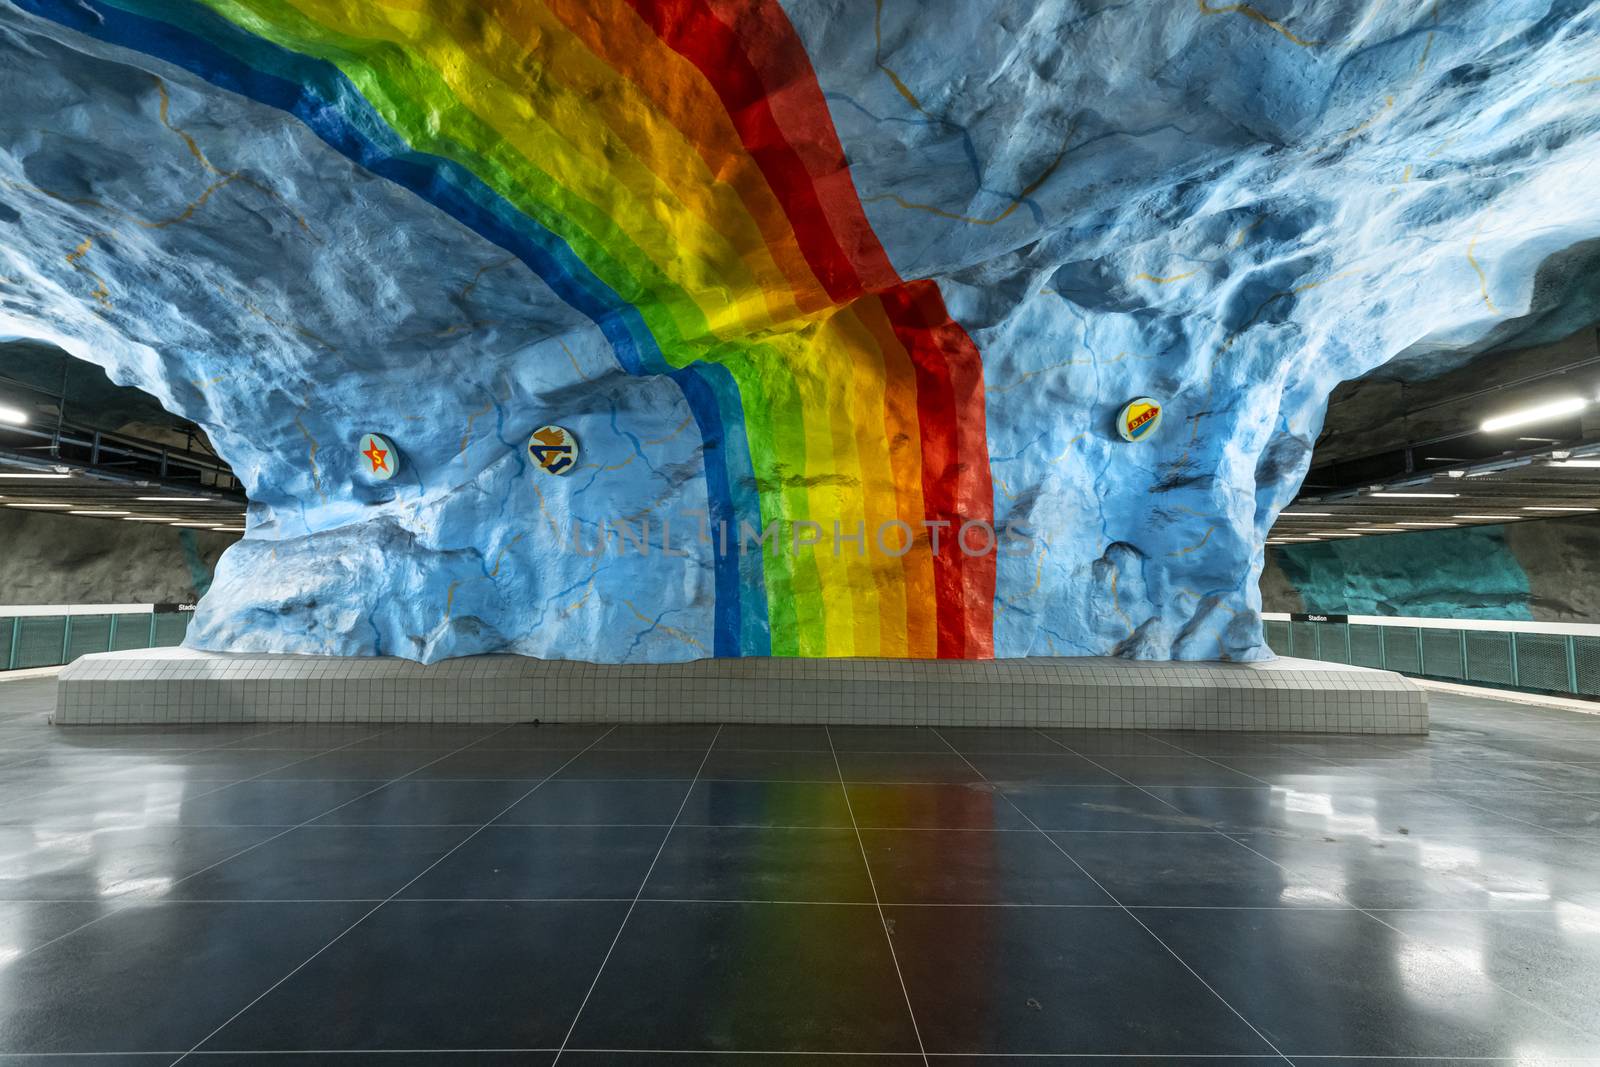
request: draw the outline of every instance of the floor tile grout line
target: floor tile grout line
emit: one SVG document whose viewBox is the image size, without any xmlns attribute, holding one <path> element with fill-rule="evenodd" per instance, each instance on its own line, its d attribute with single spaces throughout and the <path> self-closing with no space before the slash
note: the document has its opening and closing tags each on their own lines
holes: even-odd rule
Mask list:
<svg viewBox="0 0 1600 1067">
<path fill-rule="evenodd" d="M 1460 963 L 1460 959 L 1447 949 L 1440 949 L 1414 934 L 1408 933 L 1381 918 L 1370 909 L 1354 904 L 1341 892 L 1338 896 L 1356 912 L 1392 931 L 1401 938 Z M 1526 1005 L 1555 1022 L 1583 1033 L 1592 1038 L 1600 1037 L 1600 1032 L 1592 1032 L 1577 1024 L 1562 1018 L 1544 1007 L 1496 981 L 1486 971 L 1482 973 L 1483 980 L 1506 995 Z M 1219 830 L 1220 835 L 1289 874 L 1294 873 L 1291 869 L 1256 850 L 1246 843 L 1227 833 Z"/>
<path fill-rule="evenodd" d="M 1462 805 L 1496 817 L 1536 829 L 1548 834 L 1560 836 L 1582 841 L 1590 840 L 1581 835 L 1497 811 L 1461 797 L 1425 785 L 1406 783 L 1403 788 Z M 1357 765 L 1318 755 L 1312 755 L 1313 758 L 1336 767 L 1357 767 Z M 1585 794 L 1577 793 L 1558 793 L 1553 795 L 1581 798 Z"/>
<path fill-rule="evenodd" d="M 921 1058 L 916 1052 L 791 1050 L 787 1049 L 727 1049 L 571 1047 L 567 1052 L 600 1054 L 786 1057 L 838 1057 L 900 1059 Z M 1386 1062 L 1457 1064 L 1474 1063 L 1514 1065 L 1523 1061 L 1515 1057 L 1472 1056 L 1462 1057 L 1405 1055 L 1399 1056 L 1351 1056 L 1323 1053 L 1290 1053 L 1294 1058 L 1311 1061 L 1330 1060 L 1374 1060 Z M 1075 1059 L 1149 1059 L 1147 1054 L 1095 1052 L 1071 1053 L 1011 1053 L 960 1051 L 928 1053 L 929 1058 L 1070 1060 Z M 355 1054 L 377 1056 L 408 1055 L 546 1053 L 559 1051 L 552 1047 L 481 1047 L 477 1048 L 397 1048 L 361 1050 Z M 200 1051 L 191 1054 L 197 1058 L 246 1055 L 274 1057 L 316 1055 L 340 1056 L 353 1054 L 351 1049 L 314 1049 Z M 15 1057 L 73 1057 L 82 1058 L 177 1056 L 172 1049 L 145 1052 L 0 1053 L 0 1063 Z M 1282 1054 L 1250 1053 L 1164 1053 L 1161 1058 L 1187 1059 L 1272 1061 L 1287 1057 Z M 1549 1063 L 1595 1064 L 1593 1056 L 1556 1056 L 1547 1059 Z"/>
<path fill-rule="evenodd" d="M 292 724 L 285 723 L 274 726 L 218 745 L 201 748 L 197 751 L 206 751 L 228 749 L 235 745 L 251 740 L 285 732 Z"/>
<path fill-rule="evenodd" d="M 788 1049 L 732 1049 L 571 1047 L 566 1052 L 602 1054 L 785 1057 L 836 1057 L 900 1059 L 922 1058 L 917 1052 L 792 1050 Z M 355 1054 L 366 1056 L 533 1053 L 558 1052 L 555 1047 L 480 1047 L 476 1048 L 399 1048 L 356 1050 L 343 1049 L 231 1050 L 200 1051 L 189 1054 L 199 1058 L 239 1055 L 277 1057 L 313 1055 L 338 1056 Z M 927 1053 L 930 1058 L 983 1059 L 987 1058 L 1032 1059 L 1149 1059 L 1147 1054 L 1095 1052 L 1073 1053 L 1013 1053 L 957 1051 Z M 1306 1060 L 1338 1059 L 1377 1059 L 1385 1062 L 1517 1064 L 1516 1057 L 1445 1057 L 1423 1056 L 1367 1057 L 1319 1053 L 1293 1055 Z M 144 1052 L 0 1053 L 0 1063 L 14 1057 L 73 1057 L 77 1058 L 170 1056 L 180 1054 L 171 1049 Z M 1251 1053 L 1166 1053 L 1160 1058 L 1273 1061 L 1282 1058 L 1281 1054 Z M 1547 1062 L 1594 1064 L 1594 1058 L 1557 1056 Z"/>
<path fill-rule="evenodd" d="M 342 822 L 282 823 L 199 823 L 160 821 L 121 824 L 87 823 L 51 823 L 50 828 L 64 832 L 92 830 L 108 831 L 230 829 L 467 829 L 481 825 L 476 821 L 449 823 L 346 823 Z M 1033 834 L 1033 827 L 991 827 L 866 825 L 860 829 L 872 832 L 947 834 Z M 1071 836 L 1105 835 L 1142 836 L 1200 836 L 1215 833 L 1216 829 L 1203 826 L 1190 830 L 1050 828 L 1046 832 Z M 1476 843 L 1538 839 L 1571 836 L 1530 826 L 1531 832 L 1481 835 L 1449 830 L 1426 835 L 1448 845 L 1453 837 L 1465 837 Z M 496 822 L 496 827 L 528 830 L 549 829 L 665 829 L 670 823 L 526 823 Z M 766 829 L 796 831 L 838 832 L 851 829 L 846 825 L 773 824 L 765 823 L 682 823 L 679 828 L 712 829 Z M 1287 840 L 1306 841 L 1323 837 L 1323 833 L 1302 833 L 1267 828 L 1226 831 L 1249 836 L 1270 835 Z M 1002 788 L 1038 787 L 1037 783 L 998 780 L 990 783 Z M 32 823 L 0 823 L 0 830 L 27 829 Z M 1600 843 L 1600 837 L 1578 839 L 1590 844 Z M 427 782 L 448 780 L 422 779 Z"/>
<path fill-rule="evenodd" d="M 1280 788 L 1277 784 L 1232 767 L 1214 758 L 1188 750 L 1152 735 L 1145 731 L 1138 731 L 1141 735 L 1173 748 L 1187 756 L 1198 758 L 1250 779 L 1272 788 Z"/>
<path fill-rule="evenodd" d="M 651 876 L 669 841 L 675 827 L 692 794 L 700 772 L 709 758 L 724 727 L 718 725 L 716 732 L 708 743 L 695 777 L 686 788 L 672 823 L 667 828 L 628 908 L 625 912 L 607 949 L 564 1036 L 560 1047 L 551 1063 L 551 1067 L 555 1066 L 566 1051 L 578 1024 L 625 930 L 629 920 L 636 909 Z"/>
<path fill-rule="evenodd" d="M 1554 914 L 1555 908 L 1481 907 L 1443 907 L 1439 908 L 1361 907 L 1350 904 L 1296 905 L 1183 905 L 1167 904 L 999 902 L 940 902 L 891 900 L 884 906 L 897 908 L 1016 909 L 1256 912 L 1361 912 L 1391 914 L 1468 914 L 1537 916 Z M 456 903 L 628 903 L 632 897 L 410 897 L 400 901 L 374 897 L 314 898 L 187 898 L 178 900 L 144 902 L 141 906 L 151 908 L 197 905 L 254 905 L 359 903 L 435 904 Z M 688 905 L 711 904 L 738 904 L 830 907 L 875 907 L 874 901 L 738 898 L 655 897 L 646 895 L 639 902 Z M 0 900 L 4 904 L 83 904 L 100 902 L 89 898 L 23 898 Z"/>
<path fill-rule="evenodd" d="M 274 767 L 255 775 L 229 783 L 185 799 L 196 800 L 216 794 L 246 783 L 256 781 L 268 775 L 350 747 L 372 738 L 381 736 L 388 731 L 380 730 L 348 742 Z"/>
<path fill-rule="evenodd" d="M 1550 757 L 1531 757 L 1515 754 L 1506 759 L 1534 759 L 1563 765 L 1586 766 L 1600 761 L 1570 760 L 1563 760 Z M 1374 742 L 1372 747 L 1407 754 L 1412 754 L 1410 750 L 1391 745 Z M 1550 740 L 1532 735 L 1520 735 L 1510 732 L 1510 736 L 1517 739 L 1535 741 Z M 1484 757 L 1482 762 L 1499 762 L 1498 758 Z M 1440 758 L 1454 762 L 1458 757 L 1446 756 L 1433 757 Z M 1496 751 L 1488 746 L 1478 746 L 1489 752 Z M 1464 762 L 1477 762 L 1472 759 Z M 1474 742 L 1464 742 L 1470 744 Z"/>
<path fill-rule="evenodd" d="M 1586 792 L 1580 789 L 1563 789 L 1528 781 L 1524 779 L 1508 777 L 1481 765 L 1486 764 L 1491 765 L 1511 760 L 1481 759 L 1477 760 L 1423 752 L 1428 759 L 1478 771 L 1499 782 L 1515 785 L 1522 789 L 1568 796 L 1585 796 Z M 1563 761 L 1550 758 L 1517 756 L 1512 758 L 1531 760 L 1535 762 L 1588 769 L 1590 765 L 1580 761 Z M 1322 753 L 1297 753 L 1342 767 L 1359 767 L 1360 765 L 1321 754 Z M 1386 745 L 1373 745 L 1386 751 L 1410 755 L 1409 750 Z M 1600 791 L 1600 782 L 1596 782 L 1596 791 Z"/>
<path fill-rule="evenodd" d="M 174 881 L 166 888 L 167 892 L 186 881 L 226 863 L 290 833 L 345 806 L 382 789 L 402 779 L 398 778 L 385 782 L 368 791 L 350 799 L 302 822 L 288 827 L 226 857 L 190 873 Z M 112 904 L 103 914 L 34 947 L 23 953 L 12 961 L 31 955 L 59 941 L 135 906 L 149 902 L 155 898 L 134 896 L 130 896 Z M 192 799 L 196 799 L 222 791 L 219 789 L 200 794 Z M 445 758 L 455 753 L 447 753 L 439 759 Z M 380 731 L 371 736 L 376 736 L 384 731 Z M 338 747 L 328 751 L 339 751 Z"/>
<path fill-rule="evenodd" d="M 1041 828 L 1008 794 L 1004 788 L 996 786 L 997 792 L 1059 852 L 1139 926 L 1210 993 L 1242 1022 L 1276 1054 L 1286 1062 L 1293 1062 L 1269 1039 L 1163 939 L 1078 861 L 1067 852 L 1055 838 Z M 935 728 L 935 733 L 986 782 L 990 780 Z"/>
<path fill-rule="evenodd" d="M 1335 890 L 1334 894 L 1349 909 L 1360 914 L 1392 931 L 1404 939 L 1415 942 L 1434 951 L 1443 951 L 1379 918 L 1364 907 L 1355 904 L 1341 891 Z M 1268 856 L 1231 834 L 1213 826 L 1211 828 L 1215 834 L 1256 856 L 1290 877 L 1295 877 L 1295 871 L 1288 866 Z M 1539 1005 L 1522 997 L 1484 974 L 1485 981 L 1507 995 L 1530 1006 L 1543 1015 L 1565 1026 L 1570 1026 L 1586 1033 L 1583 1029 L 1563 1019 Z M 1161 797 L 1130 781 L 1129 785 L 1139 789 L 1159 802 L 1164 804 L 1183 814 L 1187 814 Z M 1073 752 L 1065 743 L 1042 732 L 1037 731 L 1043 737 L 1060 746 L 1066 751 Z M 1093 759 L 1080 753 L 1074 753 L 1094 764 Z M 1442 953 L 1448 958 L 1454 958 L 1448 951 Z M 1107 768 L 1101 768 L 1114 775 L 1117 773 Z M 1591 1038 L 1598 1035 L 1588 1034 Z"/>
<path fill-rule="evenodd" d="M 11 763 L 0 765 L 0 772 L 13 769 L 34 762 L 43 761 L 48 753 L 46 749 L 41 748 L 36 755 Z M 181 754 L 219 750 L 227 746 L 224 744 L 210 746 L 198 746 L 190 748 L 162 749 L 150 750 L 156 752 L 168 752 L 172 754 Z M 38 793 L 29 792 L 19 799 L 28 800 L 40 797 L 64 783 L 59 779 L 54 779 L 51 784 L 42 786 Z M 270 734 L 272 729 L 234 739 L 232 743 Z M 122 780 L 112 775 L 102 779 L 90 779 L 94 781 L 118 782 Z M 47 724 L 45 729 L 60 729 L 52 724 Z M 72 753 L 71 757 L 76 757 L 78 753 Z M 88 758 L 87 752 L 83 757 Z"/>
<path fill-rule="evenodd" d="M 1507 820 L 1537 829 L 1547 833 L 1578 840 L 1589 840 L 1581 835 L 1494 810 L 1461 797 L 1422 785 L 1414 785 L 1410 788 L 1434 797 L 1452 802 Z M 1559 793 L 1554 795 L 1566 796 L 1577 798 L 1583 795 Z M 1338 766 L 1351 766 L 1347 764 L 1341 764 L 1330 759 L 1326 761 Z"/>
<path fill-rule="evenodd" d="M 843 795 L 872 893 L 873 900 L 898 981 L 900 985 L 909 1017 L 924 1063 L 928 1064 L 928 1053 L 922 1037 L 906 981 L 898 960 L 898 954 L 872 871 L 869 858 L 853 809 L 853 802 L 838 759 L 837 751 L 833 749 L 833 757 L 839 776 L 838 785 Z M 825 726 L 825 730 L 832 750 L 831 729 Z"/>
<path fill-rule="evenodd" d="M 388 896 L 355 920 L 277 981 L 260 993 L 199 1041 L 187 1052 L 177 1058 L 169 1067 L 174 1067 L 222 1031 L 368 919 L 472 840 L 498 818 L 525 800 L 572 762 L 591 749 L 614 730 L 615 725 L 567 761 L 499 812 L 463 838 Z M 464 747 L 440 757 L 441 761 L 471 746 Z M 353 803 L 359 796 L 345 803 Z"/>
<path fill-rule="evenodd" d="M 1552 834 L 1579 840 L 1589 840 L 1579 835 L 1514 816 L 1501 813 L 1459 797 L 1421 785 L 1409 784 L 1401 787 L 1460 804 L 1500 818 L 1510 820 Z M 1256 777 L 1212 758 L 1188 750 L 1146 733 L 1151 739 L 1207 761 L 1247 777 Z M 1344 763 L 1329 757 L 1306 753 L 1310 758 L 1338 767 L 1355 767 L 1353 763 Z M 1283 789 L 1282 785 L 1255 778 L 1274 789 Z"/>
</svg>

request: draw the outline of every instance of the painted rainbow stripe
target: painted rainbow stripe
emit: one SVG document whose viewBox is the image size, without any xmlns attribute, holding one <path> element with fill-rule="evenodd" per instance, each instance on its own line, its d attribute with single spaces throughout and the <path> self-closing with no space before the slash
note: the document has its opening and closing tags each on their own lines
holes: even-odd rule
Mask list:
<svg viewBox="0 0 1600 1067">
<path fill-rule="evenodd" d="M 807 54 L 776 0 L 498 0 L 469 5 L 397 0 L 18 0 L 20 7 L 74 29 L 176 63 L 218 86 L 294 114 L 323 140 L 369 170 L 403 186 L 517 256 L 603 331 L 626 372 L 670 375 L 683 391 L 704 441 L 712 520 L 753 527 L 804 520 L 871 534 L 887 521 L 951 523 L 937 556 L 923 537 L 906 555 L 758 554 L 716 544 L 715 654 L 988 658 L 993 652 L 994 556 L 965 557 L 951 543 L 963 521 L 994 519 L 980 354 L 930 281 L 902 281 L 866 218 Z"/>
</svg>

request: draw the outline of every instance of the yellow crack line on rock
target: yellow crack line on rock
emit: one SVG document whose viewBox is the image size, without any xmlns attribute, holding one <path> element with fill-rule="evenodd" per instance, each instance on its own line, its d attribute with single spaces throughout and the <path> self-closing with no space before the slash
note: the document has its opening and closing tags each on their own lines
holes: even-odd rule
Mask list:
<svg viewBox="0 0 1600 1067">
<path fill-rule="evenodd" d="M 703 651 L 705 650 L 704 645 L 688 633 L 669 626 L 664 625 L 640 612 L 630 600 L 625 599 L 620 601 L 642 621 L 649 624 L 655 630 L 675 638 Z"/>
<path fill-rule="evenodd" d="M 667 443 L 675 438 L 696 421 L 694 416 L 690 415 L 681 422 L 673 431 L 662 437 L 644 440 L 642 444 L 654 446 Z"/>
<path fill-rule="evenodd" d="M 489 579 L 497 578 L 501 566 L 507 553 L 524 537 L 526 533 L 520 533 L 502 546 L 496 557 L 494 565 L 488 573 Z"/>
<path fill-rule="evenodd" d="M 1267 219 L 1267 214 L 1262 214 L 1238 231 L 1232 240 L 1230 246 L 1236 248 L 1242 245 L 1246 236 L 1254 229 Z"/>
<path fill-rule="evenodd" d="M 277 328 L 292 332 L 321 346 L 331 352 L 336 352 L 338 348 L 313 332 L 296 324 L 280 321 L 267 313 L 247 298 L 231 294 L 219 283 L 214 283 L 220 295 L 235 301 L 253 314 Z"/>
<path fill-rule="evenodd" d="M 473 430 L 473 425 L 476 419 L 493 411 L 494 407 L 492 398 L 481 411 L 469 413 L 464 433 L 458 451 L 458 455 L 464 455 L 470 443 Z"/>
<path fill-rule="evenodd" d="M 1490 312 L 1497 315 L 1501 313 L 1490 297 L 1487 276 L 1475 255 L 1475 246 L 1486 224 L 1486 219 L 1479 227 L 1469 242 L 1467 250 L 1467 259 L 1478 277 L 1483 301 Z"/>
<path fill-rule="evenodd" d="M 237 181 L 261 192 L 278 203 L 289 214 L 306 233 L 311 234 L 310 228 L 305 219 L 291 208 L 285 200 L 274 190 L 236 171 L 224 171 L 214 165 L 203 152 L 190 134 L 172 124 L 169 117 L 170 97 L 164 80 L 152 74 L 160 99 L 158 113 L 160 120 L 165 127 L 183 140 L 191 154 L 207 171 L 223 176 L 224 180 L 215 184 L 213 188 L 232 181 Z M 210 189 L 204 195 L 209 195 Z"/>
<path fill-rule="evenodd" d="M 547 509 L 545 498 L 541 488 L 536 480 L 530 480 L 529 484 L 536 497 L 540 513 L 550 527 L 552 533 L 556 539 L 558 547 L 561 543 L 561 531 L 559 526 Z"/>
<path fill-rule="evenodd" d="M 590 377 L 585 374 L 579 364 L 575 356 L 562 339 L 557 338 L 558 343 L 569 359 L 575 372 L 581 381 L 591 381 Z"/>
<path fill-rule="evenodd" d="M 1112 564 L 1111 594 L 1113 609 L 1122 620 L 1128 628 L 1130 637 L 1138 628 L 1133 624 L 1132 620 L 1120 606 L 1118 588 L 1120 573 L 1116 565 Z"/>
<path fill-rule="evenodd" d="M 444 616 L 445 620 L 450 619 L 452 612 L 453 598 L 458 587 L 470 580 L 491 580 L 498 577 L 498 573 L 506 555 L 512 547 L 523 538 L 526 534 L 519 534 L 504 545 L 497 554 L 494 565 L 486 575 L 454 581 L 448 588 Z"/>
<path fill-rule="evenodd" d="M 1377 122 L 1395 106 L 1395 97 L 1391 95 L 1386 95 L 1384 106 L 1364 122 L 1348 130 L 1332 143 L 1337 144 L 1344 144 L 1363 133 Z"/>
<path fill-rule="evenodd" d="M 96 282 L 96 288 L 89 294 L 108 310 L 112 306 L 105 281 L 100 275 L 90 268 L 79 263 L 87 255 L 93 244 L 93 238 L 86 236 L 80 244 L 65 256 L 67 262 L 74 270 L 86 274 Z"/>
<path fill-rule="evenodd" d="M 908 201 L 897 194 L 889 193 L 867 198 L 863 202 L 868 204 L 891 200 L 904 209 L 921 211 L 954 221 L 959 221 L 974 225 L 991 226 L 1003 221 L 1016 211 L 1019 206 L 1051 177 L 1066 155 L 1071 141 L 1077 130 L 1078 123 L 1075 118 L 1066 134 L 1058 154 L 1031 183 L 1022 190 L 1000 214 L 986 219 L 947 211 L 934 205 Z"/>
<path fill-rule="evenodd" d="M 1272 294 L 1257 307 L 1252 315 L 1244 324 L 1225 339 L 1218 353 L 1219 356 L 1229 350 L 1234 342 L 1253 325 L 1268 306 L 1280 299 L 1311 290 L 1338 280 L 1360 273 L 1354 269 Z"/>
<path fill-rule="evenodd" d="M 295 424 L 305 438 L 309 445 L 308 460 L 315 490 L 324 501 L 328 500 L 320 483 L 320 472 L 316 460 L 320 445 L 303 422 L 301 414 L 297 412 L 294 419 Z"/>
<path fill-rule="evenodd" d="M 1014 381 L 1006 385 L 994 387 L 988 390 L 990 395 L 1002 393 L 1020 386 L 1035 377 L 1061 368 L 1073 366 L 1091 366 L 1095 364 L 1092 359 L 1086 360 L 1079 359 L 1062 361 L 1024 374 Z"/>
<path fill-rule="evenodd" d="M 476 271 L 471 279 L 457 294 L 457 299 L 464 302 L 479 283 L 484 273 L 492 269 L 518 262 L 517 257 L 508 257 L 483 265 Z"/>
<path fill-rule="evenodd" d="M 1296 45 L 1307 48 L 1322 47 L 1326 42 L 1310 40 L 1298 36 L 1282 23 L 1270 17 L 1248 4 L 1240 3 L 1215 8 L 1206 0 L 1197 0 L 1198 7 L 1203 15 L 1239 14 L 1258 22 L 1272 29 Z"/>
<path fill-rule="evenodd" d="M 875 0 L 874 30 L 875 44 L 874 62 L 876 67 L 886 75 L 903 98 L 918 112 L 928 114 L 913 93 L 896 72 L 883 62 L 882 53 L 881 20 L 883 0 Z"/>
<path fill-rule="evenodd" d="M 1088 431 L 1084 431 L 1075 436 L 1066 443 L 1062 452 L 1051 460 L 1052 463 L 1057 463 L 1066 458 L 1072 446 L 1088 435 Z"/>
<path fill-rule="evenodd" d="M 1133 281 L 1147 281 L 1156 284 L 1167 284 L 1193 277 L 1199 270 L 1191 270 L 1187 272 L 1168 276 L 1157 276 L 1142 272 L 1133 276 Z"/>
<path fill-rule="evenodd" d="M 1216 528 L 1215 526 L 1210 526 L 1206 531 L 1198 543 L 1185 548 L 1168 553 L 1169 556 L 1177 556 L 1186 555 L 1196 551 L 1205 545 Z"/>
<path fill-rule="evenodd" d="M 558 614 L 557 619 L 564 619 L 585 604 L 593 592 L 595 579 L 591 577 L 585 585 L 584 593 L 579 599 L 570 604 Z"/>
</svg>

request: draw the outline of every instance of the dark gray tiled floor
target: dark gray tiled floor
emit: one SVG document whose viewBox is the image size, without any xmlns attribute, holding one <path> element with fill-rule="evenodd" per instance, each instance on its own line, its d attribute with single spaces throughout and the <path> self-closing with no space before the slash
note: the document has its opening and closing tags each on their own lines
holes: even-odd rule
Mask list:
<svg viewBox="0 0 1600 1067">
<path fill-rule="evenodd" d="M 494 1067 L 571 1064 L 1201 1063 L 1523 1063 L 1600 1053 L 1600 718 L 1436 693 L 1429 738 L 851 727 L 332 727 L 53 729 L 45 723 L 53 682 L 0 681 L 0 1067 L 291 1064 Z"/>
</svg>

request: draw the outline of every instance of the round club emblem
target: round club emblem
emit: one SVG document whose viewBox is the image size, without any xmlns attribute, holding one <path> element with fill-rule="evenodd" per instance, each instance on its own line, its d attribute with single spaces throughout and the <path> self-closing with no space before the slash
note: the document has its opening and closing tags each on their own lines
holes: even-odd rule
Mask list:
<svg viewBox="0 0 1600 1067">
<path fill-rule="evenodd" d="M 1153 435 L 1160 423 L 1162 416 L 1162 406 L 1150 397 L 1140 397 L 1127 404 L 1121 411 L 1118 417 L 1118 432 L 1123 439 L 1130 442 L 1140 441 Z"/>
<path fill-rule="evenodd" d="M 378 481 L 387 481 L 398 472 L 398 454 L 391 443 L 381 435 L 368 433 L 362 436 L 358 450 L 359 468 L 366 477 Z"/>
<path fill-rule="evenodd" d="M 577 440 L 565 427 L 547 425 L 535 429 L 527 447 L 535 466 L 549 475 L 564 475 L 570 472 L 576 464 L 579 452 Z"/>
</svg>

